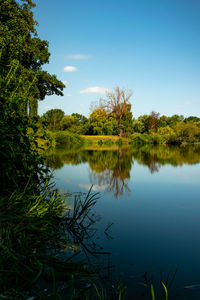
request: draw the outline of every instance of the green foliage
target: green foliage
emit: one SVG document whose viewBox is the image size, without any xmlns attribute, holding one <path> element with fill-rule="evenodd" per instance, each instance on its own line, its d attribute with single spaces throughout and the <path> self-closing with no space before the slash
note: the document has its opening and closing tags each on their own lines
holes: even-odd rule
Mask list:
<svg viewBox="0 0 200 300">
<path fill-rule="evenodd" d="M 114 115 L 110 113 L 108 113 L 103 109 L 95 109 L 90 115 L 87 126 L 88 128 L 86 132 L 86 134 L 91 135 L 118 135 L 118 124 Z"/>
<path fill-rule="evenodd" d="M 41 118 L 41 122 L 43 122 L 48 129 L 51 130 L 60 130 L 62 128 L 62 124 L 61 123 L 64 116 L 64 111 L 63 111 L 60 109 L 50 109 L 52 110 L 48 110 L 46 113 L 45 112 Z"/>
<path fill-rule="evenodd" d="M 61 121 L 60 124 L 60 129 L 63 130 L 68 130 L 72 131 L 71 130 L 74 126 L 76 123 L 76 118 L 73 116 L 64 116 Z"/>
<path fill-rule="evenodd" d="M 138 118 L 137 120 L 133 120 L 133 132 L 142 133 L 147 133 L 148 131 L 148 120 L 149 116 L 147 115 L 143 115 L 139 117 Z"/>
<path fill-rule="evenodd" d="M 195 116 L 191 116 L 189 117 L 184 119 L 184 122 L 188 123 L 186 122 L 192 122 L 196 123 L 200 121 L 200 118 Z"/>
<path fill-rule="evenodd" d="M 106 114 L 114 116 L 114 117 L 117 122 L 118 132 L 121 137 L 124 134 L 123 127 L 122 121 L 124 117 L 124 121 L 126 124 L 129 118 L 129 116 L 126 121 L 126 115 L 131 115 L 131 119 L 133 117 L 132 116 L 130 112 L 131 108 L 131 105 L 129 101 L 132 95 L 132 91 L 131 90 L 127 91 L 117 86 L 112 93 L 110 90 L 106 95 L 106 99 L 101 99 L 100 98 L 99 103 L 94 104 L 94 102 L 91 107 L 92 111 L 96 114 L 106 115 Z"/>
<path fill-rule="evenodd" d="M 53 134 L 53 135 L 57 144 L 64 144 L 68 146 L 80 146 L 84 144 L 84 140 L 78 135 L 77 134 L 73 134 L 67 131 L 59 131 L 54 133 Z"/>
<path fill-rule="evenodd" d="M 18 104 L 12 100 L 7 107 L 4 104 L 5 111 L 0 110 L 0 127 L 1 145 L 0 149 L 1 161 L 1 168 L 2 172 L 0 173 L 1 187 L 3 191 L 11 192 L 17 187 L 24 188 L 29 180 L 31 179 L 36 185 L 44 179 L 48 171 L 42 163 L 44 159 L 40 156 L 39 151 L 41 148 L 38 143 L 38 128 L 36 120 L 32 119 L 32 122 L 18 111 Z M 45 141 L 45 132 L 39 137 Z M 31 130 L 31 133 L 27 132 Z"/>
<path fill-rule="evenodd" d="M 188 123 L 180 122 L 175 125 L 177 126 L 174 126 L 174 130 L 176 134 L 177 138 L 177 140 L 179 143 L 186 142 L 186 143 L 189 142 L 193 143 L 194 142 L 198 142 L 200 139 L 200 128 L 195 125 L 196 124 L 190 123 Z"/>
<path fill-rule="evenodd" d="M 88 253 L 95 253 L 95 249 L 90 245 L 90 238 L 88 241 L 89 232 L 92 228 L 96 220 L 90 211 L 96 202 L 97 194 L 91 194 L 91 190 L 86 196 L 76 196 L 72 203 L 68 195 L 64 196 L 55 191 L 51 193 L 47 185 L 39 194 L 29 193 L 32 189 L 35 191 L 35 187 L 31 183 L 21 192 L 16 191 L 9 197 L 1 197 L 0 205 L 1 217 L 0 233 L 1 237 L 0 244 L 1 253 L 0 262 L 0 289 L 2 298 L 11 299 L 28 299 L 28 297 L 39 297 L 44 294 L 44 299 L 49 293 L 53 298 L 61 282 L 69 295 L 70 281 L 72 277 L 75 283 L 73 293 L 80 295 L 82 292 L 82 299 L 85 299 L 89 289 L 75 289 L 81 280 L 85 286 L 92 282 L 95 282 L 96 276 L 94 268 L 85 262 L 73 262 L 73 257 L 77 256 L 84 248 L 88 249 Z M 46 292 L 42 292 L 46 286 Z"/>
<path fill-rule="evenodd" d="M 40 68 L 45 64 L 48 63 L 50 54 L 48 50 L 48 42 L 40 39 L 37 34 L 35 27 L 37 24 L 33 17 L 32 8 L 34 5 L 31 0 L 25 0 L 21 2 L 14 0 L 3 0 L 0 6 L 0 78 L 0 90 L 4 90 L 7 96 L 14 97 L 23 98 L 21 105 L 21 109 L 25 115 L 29 114 L 31 116 L 37 115 L 37 100 L 43 100 L 45 96 L 54 94 L 61 95 L 64 87 L 63 83 L 57 79 L 55 75 L 51 75 Z"/>
<path fill-rule="evenodd" d="M 88 126 L 88 119 L 83 115 L 77 113 L 73 113 L 72 115 L 75 119 L 75 124 L 71 129 L 73 133 L 82 134 L 86 134 Z"/>
<path fill-rule="evenodd" d="M 194 143 L 200 141 L 200 129 L 196 123 L 189 122 L 185 123 L 186 122 L 176 122 L 178 123 L 174 123 L 173 127 L 168 126 L 162 127 L 160 127 L 156 133 L 153 132 L 147 135 L 148 134 L 142 134 L 136 133 L 131 136 L 131 143 L 140 144 L 147 144 L 151 143 L 154 144 L 162 144 L 160 143 L 169 144 Z"/>
<path fill-rule="evenodd" d="M 136 133 L 132 135 L 131 138 L 131 142 L 129 143 L 134 144 L 139 144 L 137 145 L 146 144 L 152 144 L 153 142 L 153 140 L 151 136 L 146 134 L 142 134 Z"/>
</svg>

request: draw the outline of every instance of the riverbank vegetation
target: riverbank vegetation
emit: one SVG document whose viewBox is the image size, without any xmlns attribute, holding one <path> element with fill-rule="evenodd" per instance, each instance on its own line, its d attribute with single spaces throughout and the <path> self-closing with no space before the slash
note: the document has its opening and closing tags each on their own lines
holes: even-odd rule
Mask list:
<svg viewBox="0 0 200 300">
<path fill-rule="evenodd" d="M 131 106 L 129 103 L 126 113 L 122 114 L 121 118 L 120 129 L 117 120 L 117 118 L 114 112 L 108 112 L 103 108 L 98 108 L 92 111 L 89 118 L 79 114 L 65 115 L 57 110 L 52 110 L 44 114 L 40 119 L 40 121 L 45 123 L 48 130 L 54 131 L 54 128 L 60 132 L 70 132 L 71 135 L 81 135 L 86 140 L 93 142 L 97 140 L 107 140 L 107 136 L 114 142 L 116 141 L 116 137 L 121 138 L 126 143 L 129 138 L 129 143 L 134 145 L 145 144 L 174 144 L 193 143 L 200 142 L 200 117 L 189 117 L 185 118 L 181 115 L 174 115 L 170 117 L 163 115 L 161 117 L 159 113 L 153 112 L 149 115 L 145 115 L 141 116 L 136 119 L 132 117 Z M 54 119 L 47 117 L 47 115 L 54 115 Z M 58 117 L 64 115 L 61 119 Z M 60 114 L 57 117 L 56 114 Z"/>
</svg>

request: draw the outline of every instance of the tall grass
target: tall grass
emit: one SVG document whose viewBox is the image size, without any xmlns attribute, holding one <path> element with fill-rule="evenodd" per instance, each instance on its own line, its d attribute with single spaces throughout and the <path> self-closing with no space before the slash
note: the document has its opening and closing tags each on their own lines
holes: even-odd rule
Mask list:
<svg viewBox="0 0 200 300">
<path fill-rule="evenodd" d="M 52 192 L 47 185 L 43 190 L 40 195 L 35 194 L 28 195 L 26 191 L 20 193 L 14 192 L 9 198 L 2 197 L 0 203 L 0 216 L 1 220 L 0 231 L 0 247 L 1 251 L 0 264 L 0 297 L 5 297 L 12 299 L 19 296 L 23 299 L 28 296 L 38 297 L 44 293 L 42 287 L 47 286 L 47 293 L 50 293 L 53 284 L 58 288 L 60 282 L 65 283 L 67 292 L 69 291 L 70 281 L 72 277 L 76 280 L 81 281 L 83 286 L 87 286 L 88 282 L 94 282 L 97 277 L 95 268 L 85 261 L 76 262 L 73 260 L 82 250 L 86 253 L 93 255 L 101 253 L 94 248 L 91 241 L 94 231 L 95 217 L 91 213 L 91 209 L 95 205 L 98 195 L 91 193 L 91 189 L 86 196 L 76 195 L 74 200 L 68 195 L 62 195 L 56 191 Z"/>
</svg>

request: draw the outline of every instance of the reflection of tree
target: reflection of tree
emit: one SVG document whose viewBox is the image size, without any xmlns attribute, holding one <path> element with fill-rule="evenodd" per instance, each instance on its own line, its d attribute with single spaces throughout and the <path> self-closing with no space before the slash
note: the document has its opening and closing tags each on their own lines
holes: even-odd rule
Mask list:
<svg viewBox="0 0 200 300">
<path fill-rule="evenodd" d="M 63 164 L 68 164 L 77 165 L 83 162 L 81 157 L 80 156 L 79 151 L 76 150 L 76 151 L 66 150 L 61 148 L 62 149 L 57 149 L 57 150 L 46 157 L 46 165 L 53 169 L 59 169 L 63 167 L 65 165 Z"/>
<path fill-rule="evenodd" d="M 156 154 L 154 153 L 150 154 L 152 155 L 145 155 L 146 160 L 146 164 L 148 167 L 151 173 L 158 172 L 160 167 L 162 166 L 158 163 L 158 159 Z"/>
<path fill-rule="evenodd" d="M 90 178 L 92 183 L 96 181 L 99 186 L 105 185 L 108 191 L 114 192 L 114 195 L 117 199 L 119 195 L 123 195 L 124 192 L 130 193 L 127 180 L 130 178 L 130 173 L 132 161 L 132 155 L 125 150 L 120 149 L 117 151 L 98 151 L 97 157 L 93 158 L 89 163 L 91 169 Z"/>
<path fill-rule="evenodd" d="M 116 151 L 110 150 L 109 151 L 105 150 L 68 150 L 64 149 L 56 150 L 53 154 L 48 156 L 47 160 L 47 164 L 54 169 L 60 168 L 65 164 L 69 164 L 76 165 L 88 162 L 90 169 L 90 177 L 91 183 L 98 183 L 99 186 L 105 186 L 109 192 L 111 190 L 116 198 L 126 192 L 129 193 L 128 182 L 133 158 L 140 164 L 148 167 L 151 173 L 158 172 L 163 165 L 169 164 L 175 167 L 185 164 L 195 164 L 200 162 L 200 145 L 187 145 L 179 147 L 175 146 L 160 146 L 144 145 L 146 146 L 126 149 L 120 149 Z"/>
<path fill-rule="evenodd" d="M 169 164 L 175 167 L 177 166 L 181 166 L 184 164 L 195 164 L 200 162 L 200 145 L 196 145 L 174 146 L 167 146 L 159 145 L 161 146 L 144 145 L 146 146 L 138 147 L 132 149 L 132 154 L 135 160 L 136 159 L 138 163 L 143 165 L 148 166 L 151 173 L 158 172 L 160 168 L 164 165 Z"/>
<path fill-rule="evenodd" d="M 46 165 L 51 168 L 54 169 L 61 169 L 64 165 L 64 163 L 61 157 L 61 156 L 54 154 L 47 156 L 46 161 Z"/>
</svg>

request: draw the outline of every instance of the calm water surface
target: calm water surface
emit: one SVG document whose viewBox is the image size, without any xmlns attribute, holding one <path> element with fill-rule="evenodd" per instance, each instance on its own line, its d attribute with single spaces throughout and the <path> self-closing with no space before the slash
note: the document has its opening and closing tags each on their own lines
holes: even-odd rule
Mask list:
<svg viewBox="0 0 200 300">
<path fill-rule="evenodd" d="M 147 146 L 131 149 L 106 150 L 102 149 L 98 150 L 86 149 L 69 151 L 65 149 L 58 150 L 48 158 L 48 165 L 55 169 L 54 175 L 57 188 L 67 192 L 86 192 L 93 183 L 93 191 L 100 192 L 100 197 L 95 208 L 97 214 L 102 217 L 97 226 L 99 230 L 100 243 L 104 250 L 112 252 L 111 260 L 115 268 L 111 270 L 111 274 L 121 278 L 128 287 L 129 299 L 146 299 L 142 294 L 145 289 L 138 284 L 149 282 L 153 279 L 157 290 L 159 280 L 167 281 L 167 277 L 172 278 L 176 268 L 177 272 L 174 281 L 169 291 L 170 299 L 180 299 L 184 296 L 174 297 L 178 294 L 187 294 L 186 299 L 200 299 L 200 144 L 181 147 L 151 147 Z M 111 223 L 113 224 L 109 231 L 110 238 L 103 234 L 104 229 Z M 190 290 L 183 287 L 194 285 Z"/>
</svg>

